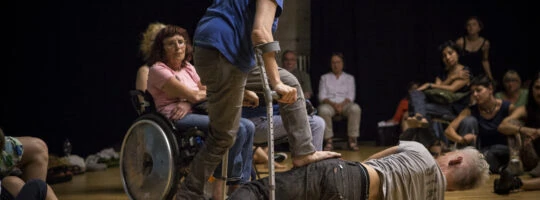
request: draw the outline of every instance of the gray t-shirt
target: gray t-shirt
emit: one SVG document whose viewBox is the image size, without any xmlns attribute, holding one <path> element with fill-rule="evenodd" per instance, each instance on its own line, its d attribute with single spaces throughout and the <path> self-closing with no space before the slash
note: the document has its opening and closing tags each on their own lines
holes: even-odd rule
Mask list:
<svg viewBox="0 0 540 200">
<path fill-rule="evenodd" d="M 371 166 L 377 171 L 381 180 L 383 194 L 385 200 L 435 200 L 444 199 L 444 194 L 446 190 L 446 180 L 441 170 L 433 157 L 423 145 L 414 141 L 400 141 L 398 152 L 380 159 L 375 159 L 364 162 L 364 164 Z"/>
</svg>

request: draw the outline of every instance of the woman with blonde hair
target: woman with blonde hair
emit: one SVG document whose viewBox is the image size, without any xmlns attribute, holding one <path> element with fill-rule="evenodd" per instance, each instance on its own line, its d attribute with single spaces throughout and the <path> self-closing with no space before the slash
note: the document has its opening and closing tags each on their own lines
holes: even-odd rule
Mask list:
<svg viewBox="0 0 540 200">
<path fill-rule="evenodd" d="M 136 89 L 144 92 L 147 88 L 147 82 L 149 70 L 149 65 L 147 62 L 150 56 L 151 47 L 158 32 L 167 26 L 159 22 L 155 22 L 148 25 L 147 29 L 143 32 L 139 50 L 143 58 L 144 64 L 140 66 L 137 72 L 136 85 Z"/>
</svg>

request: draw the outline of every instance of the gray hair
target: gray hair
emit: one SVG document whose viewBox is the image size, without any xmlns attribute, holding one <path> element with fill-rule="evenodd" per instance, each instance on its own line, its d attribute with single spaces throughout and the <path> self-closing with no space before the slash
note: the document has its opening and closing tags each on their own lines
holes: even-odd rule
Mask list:
<svg viewBox="0 0 540 200">
<path fill-rule="evenodd" d="M 463 154 L 463 166 L 455 169 L 452 174 L 455 181 L 454 183 L 458 190 L 467 190 L 476 188 L 486 183 L 489 179 L 489 165 L 482 154 L 474 147 L 469 146 L 462 149 L 455 150 L 457 154 Z"/>
</svg>

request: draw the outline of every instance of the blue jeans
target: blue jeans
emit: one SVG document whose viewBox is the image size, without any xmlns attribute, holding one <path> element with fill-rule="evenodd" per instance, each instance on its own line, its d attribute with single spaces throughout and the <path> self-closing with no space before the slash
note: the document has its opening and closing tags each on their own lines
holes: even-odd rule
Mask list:
<svg viewBox="0 0 540 200">
<path fill-rule="evenodd" d="M 472 144 L 482 152 L 485 158 L 489 165 L 490 173 L 499 173 L 500 168 L 508 164 L 510 155 L 510 151 L 508 145 L 500 144 L 496 144 L 488 146 L 482 145 L 482 141 L 477 139 L 476 144 Z M 457 133 L 462 136 L 469 134 L 473 134 L 478 137 L 479 132 L 479 128 L 478 121 L 475 117 L 471 116 L 467 116 L 461 121 L 457 130 Z"/>
<path fill-rule="evenodd" d="M 409 111 L 410 115 L 415 115 L 413 114 L 418 113 L 430 120 L 432 116 L 454 115 L 452 108 L 450 104 L 446 105 L 436 103 L 427 101 L 426 96 L 422 91 L 415 90 L 411 92 L 410 93 L 410 100 Z"/>
<path fill-rule="evenodd" d="M 255 126 L 249 119 L 241 118 L 239 127 L 234 144 L 229 150 L 228 158 L 227 179 L 229 184 L 245 183 L 249 181 L 252 165 L 252 160 L 253 158 L 252 153 L 253 137 L 255 130 Z M 176 126 L 180 131 L 184 131 L 191 127 L 195 127 L 208 134 L 210 121 L 208 115 L 194 114 L 187 114 L 185 117 L 175 122 Z M 221 163 L 214 172 L 214 177 L 221 177 Z"/>
</svg>

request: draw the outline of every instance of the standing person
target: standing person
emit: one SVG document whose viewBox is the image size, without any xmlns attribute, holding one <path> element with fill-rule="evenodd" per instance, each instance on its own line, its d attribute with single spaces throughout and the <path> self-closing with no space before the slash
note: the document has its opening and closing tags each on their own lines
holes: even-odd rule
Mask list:
<svg viewBox="0 0 540 200">
<path fill-rule="evenodd" d="M 522 84 L 521 78 L 518 73 L 514 70 L 509 70 L 504 74 L 503 79 L 503 84 L 504 90 L 496 93 L 495 96 L 496 97 L 500 99 L 506 100 L 512 103 L 517 107 L 525 105 L 527 102 L 528 90 L 525 88 L 521 88 L 521 82 Z"/>
<path fill-rule="evenodd" d="M 537 155 L 540 155 L 540 73 L 536 73 L 536 76 L 530 86 L 529 91 L 527 104 L 516 109 L 511 115 L 504 119 L 504 120 L 499 127 L 498 130 L 506 134 L 523 134 L 525 139 L 523 142 L 523 146 L 533 147 Z M 529 173 L 533 178 L 525 180 L 521 180 L 519 177 L 505 169 L 501 174 L 499 178 L 494 181 L 494 189 L 496 194 L 507 194 L 512 191 L 517 189 L 530 190 L 540 190 L 540 163 L 539 161 L 535 168 L 529 171 Z M 516 120 L 525 120 L 525 125 L 518 125 L 512 121 Z"/>
<path fill-rule="evenodd" d="M 233 144 L 239 124 L 245 87 L 249 72 L 255 68 L 255 57 L 254 46 L 263 45 L 273 42 L 273 33 L 277 27 L 278 18 L 282 11 L 283 5 L 283 0 L 215 0 L 207 9 L 198 24 L 194 34 L 194 60 L 203 84 L 207 86 L 208 109 L 210 122 L 208 135 L 203 146 L 193 160 L 190 166 L 190 173 L 179 186 L 179 190 L 176 196 L 177 199 L 202 199 L 204 185 L 226 152 Z M 297 167 L 319 160 L 340 155 L 334 152 L 326 152 L 316 151 L 311 142 L 311 134 L 305 108 L 305 102 L 302 91 L 296 79 L 288 73 L 293 79 L 287 80 L 280 78 L 274 51 L 262 54 L 264 64 L 272 90 L 281 95 L 280 102 L 280 112 L 285 122 L 289 135 L 293 165 Z M 287 82 L 294 85 L 289 86 Z"/>
<path fill-rule="evenodd" d="M 362 163 L 337 159 L 327 159 L 285 172 L 276 174 L 276 199 L 283 200 L 310 199 L 328 200 L 333 199 L 384 199 L 391 200 L 398 199 L 425 200 L 444 199 L 445 191 L 454 191 L 469 190 L 480 187 L 489 179 L 488 166 L 482 155 L 472 147 L 448 152 L 435 158 L 430 153 L 423 144 L 413 141 L 401 141 L 398 146 L 391 147 L 375 154 Z M 268 199 L 268 178 L 263 178 L 244 185 L 233 193 L 229 199 L 234 200 L 261 200 Z"/>
<path fill-rule="evenodd" d="M 494 81 L 489 60 L 490 41 L 485 38 L 479 35 L 484 26 L 477 16 L 470 16 L 466 21 L 465 27 L 467 32 L 466 35 L 461 37 L 456 40 L 456 44 L 460 46 L 462 50 L 461 61 L 464 65 L 470 68 L 473 75 L 485 74 L 492 80 Z"/>
<path fill-rule="evenodd" d="M 283 54 L 282 55 L 282 68 L 286 69 L 287 70 L 295 76 L 298 80 L 304 93 L 304 95 L 305 99 L 309 100 L 313 94 L 312 90 L 311 81 L 310 75 L 307 73 L 298 69 L 297 66 L 297 55 L 295 51 L 289 50 L 285 50 Z"/>
<path fill-rule="evenodd" d="M 325 121 L 326 126 L 324 135 L 325 143 L 324 150 L 333 150 L 332 139 L 334 135 L 332 123 L 332 118 L 337 115 L 345 116 L 348 120 L 347 125 L 348 145 L 349 149 L 355 151 L 359 150 L 357 143 L 357 139 L 360 133 L 361 109 L 359 105 L 354 102 L 356 94 L 355 82 L 355 78 L 351 75 L 343 71 L 344 65 L 344 58 L 342 53 L 333 53 L 331 56 L 331 71 L 321 76 L 318 96 L 320 104 L 318 107 L 318 113 Z"/>
<path fill-rule="evenodd" d="M 177 26 L 169 25 L 157 33 L 156 39 L 152 47 L 149 63 L 154 63 L 150 69 L 148 77 L 148 91 L 154 99 L 156 110 L 174 122 L 179 131 L 183 131 L 193 127 L 197 127 L 208 135 L 210 119 L 206 114 L 193 113 L 193 106 L 204 101 L 206 98 L 207 91 L 205 86 L 201 84 L 200 79 L 194 67 L 190 62 L 192 49 L 190 43 L 189 35 L 186 30 Z M 232 140 L 233 144 L 229 152 L 228 175 L 228 179 L 227 183 L 231 184 L 231 189 L 250 180 L 252 165 L 252 154 L 253 136 L 255 129 L 254 125 L 247 119 L 241 118 L 239 122 L 235 140 Z M 221 170 L 215 170 L 214 176 L 218 177 L 222 177 Z M 218 179 L 221 185 L 225 183 L 223 179 Z M 216 191 L 223 187 L 215 187 Z"/>
</svg>

